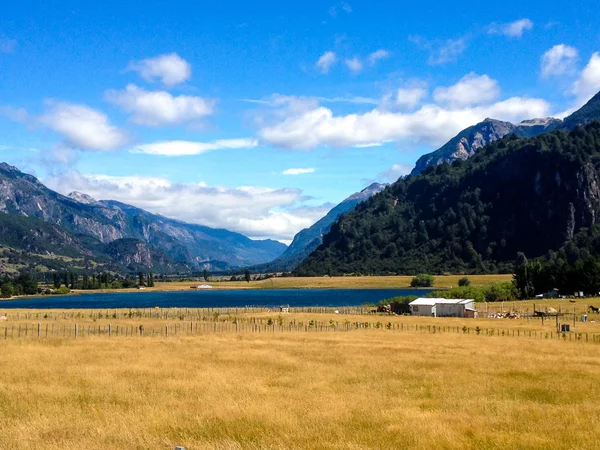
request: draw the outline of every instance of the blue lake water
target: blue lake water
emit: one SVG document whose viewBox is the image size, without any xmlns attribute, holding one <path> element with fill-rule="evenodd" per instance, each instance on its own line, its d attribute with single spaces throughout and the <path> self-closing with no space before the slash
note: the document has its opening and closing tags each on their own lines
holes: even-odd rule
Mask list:
<svg viewBox="0 0 600 450">
<path fill-rule="evenodd" d="M 0 301 L 0 310 L 19 308 L 46 309 L 78 309 L 151 308 L 155 306 L 163 308 L 173 307 L 202 308 L 232 308 L 249 306 L 260 307 L 269 307 L 288 304 L 292 307 L 312 307 L 357 306 L 367 303 L 377 303 L 381 300 L 398 296 L 425 296 L 431 290 L 398 289 L 289 289 L 287 290 L 230 290 L 170 292 L 103 293 L 72 296 L 52 296 L 36 298 L 4 301 Z"/>
</svg>

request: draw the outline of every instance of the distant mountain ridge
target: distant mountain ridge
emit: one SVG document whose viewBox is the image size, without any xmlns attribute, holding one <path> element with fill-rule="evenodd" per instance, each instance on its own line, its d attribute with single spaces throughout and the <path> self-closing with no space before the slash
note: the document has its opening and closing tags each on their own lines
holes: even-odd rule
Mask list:
<svg viewBox="0 0 600 450">
<path fill-rule="evenodd" d="M 418 175 L 428 166 L 446 163 L 451 163 L 458 159 L 466 159 L 488 144 L 509 134 L 515 134 L 520 137 L 533 137 L 556 129 L 571 130 L 580 125 L 584 125 L 593 120 L 600 119 L 600 93 L 598 93 L 581 108 L 563 120 L 552 118 L 533 119 L 523 121 L 518 124 L 487 118 L 483 121 L 464 130 L 441 147 L 433 152 L 421 156 L 417 161 L 411 175 Z"/>
<path fill-rule="evenodd" d="M 368 199 L 386 188 L 387 184 L 373 183 L 359 192 L 353 194 L 332 209 L 322 218 L 310 227 L 302 230 L 296 234 L 292 242 L 285 252 L 279 257 L 270 263 L 263 265 L 260 270 L 277 271 L 286 271 L 294 269 L 296 266 L 322 243 L 323 236 L 329 232 L 333 223 L 343 214 L 353 210 L 360 203 Z"/>
<path fill-rule="evenodd" d="M 114 201 L 98 201 L 88 195 L 77 192 L 64 196 L 47 188 L 36 178 L 5 163 L 0 163 L 0 213 L 35 218 L 58 227 L 80 242 L 86 242 L 87 249 L 92 247 L 106 257 L 104 245 L 125 239 L 132 239 L 142 243 L 149 249 L 154 249 L 157 256 L 148 258 L 148 250 L 130 242 L 119 249 L 137 249 L 146 255 L 143 260 L 147 262 L 159 260 L 173 267 L 179 263 L 196 270 L 207 268 L 241 267 L 270 261 L 281 255 L 287 248 L 284 244 L 270 240 L 254 241 L 238 233 L 186 223 L 150 213 L 139 208 Z M 130 258 L 120 253 L 122 264 Z M 132 259 L 139 260 L 139 254 Z"/>
</svg>

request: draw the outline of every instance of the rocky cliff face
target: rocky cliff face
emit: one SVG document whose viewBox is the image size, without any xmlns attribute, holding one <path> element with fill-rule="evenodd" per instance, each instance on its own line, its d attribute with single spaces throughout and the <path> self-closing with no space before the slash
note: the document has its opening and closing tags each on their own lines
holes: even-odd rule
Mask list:
<svg viewBox="0 0 600 450">
<path fill-rule="evenodd" d="M 140 241 L 133 239 L 121 239 L 112 242 L 106 246 L 106 253 L 114 259 L 122 263 L 127 266 L 141 266 L 149 268 L 153 268 L 154 264 L 152 251 L 148 245 Z"/>
<path fill-rule="evenodd" d="M 103 213 L 98 213 L 96 205 L 78 203 L 47 188 L 31 175 L 24 174 L 14 167 L 1 163 L 0 168 L 0 212 L 38 218 L 44 221 L 58 225 L 71 233 L 88 235 L 93 236 L 106 243 L 124 237 L 123 224 L 124 216 L 113 213 L 110 220 Z"/>
</svg>

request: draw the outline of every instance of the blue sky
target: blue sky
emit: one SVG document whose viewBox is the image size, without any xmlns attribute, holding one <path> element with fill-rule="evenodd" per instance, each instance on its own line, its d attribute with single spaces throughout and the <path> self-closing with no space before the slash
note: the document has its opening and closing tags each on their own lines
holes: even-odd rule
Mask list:
<svg viewBox="0 0 600 450">
<path fill-rule="evenodd" d="M 288 242 L 296 232 L 317 220 L 332 206 L 373 181 L 391 181 L 407 172 L 421 154 L 436 149 L 460 130 L 489 116 L 514 121 L 541 116 L 562 115 L 586 101 L 600 89 L 600 14 L 597 2 L 555 3 L 505 2 L 498 8 L 480 2 L 408 4 L 401 2 L 197 2 L 190 4 L 110 2 L 64 2 L 50 7 L 46 2 L 14 2 L 4 5 L 0 23 L 0 159 L 21 167 L 63 194 L 78 189 L 98 198 L 113 198 L 179 219 L 238 231 L 255 238 L 270 237 Z"/>
</svg>

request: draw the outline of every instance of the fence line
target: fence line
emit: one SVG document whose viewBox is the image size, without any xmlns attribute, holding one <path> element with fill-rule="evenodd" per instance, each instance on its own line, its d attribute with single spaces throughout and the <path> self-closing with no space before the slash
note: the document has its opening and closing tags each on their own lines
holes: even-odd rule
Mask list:
<svg viewBox="0 0 600 450">
<path fill-rule="evenodd" d="M 204 320 L 225 315 L 231 315 L 265 313 L 281 313 L 281 307 L 263 307 L 245 306 L 247 307 L 225 308 L 131 308 L 109 309 L 97 309 L 82 311 L 75 310 L 71 311 L 54 311 L 50 310 L 37 312 L 13 312 L 9 310 L 1 315 L 9 319 L 41 320 L 78 319 L 88 318 L 93 319 L 116 319 L 141 318 L 166 320 L 173 319 L 201 318 Z M 288 312 L 293 313 L 323 314 L 368 315 L 373 313 L 373 307 L 357 306 L 344 306 L 342 307 L 290 307 Z"/>
<path fill-rule="evenodd" d="M 394 323 L 346 321 L 342 323 L 332 321 L 328 322 L 310 321 L 291 321 L 287 323 L 276 322 L 228 321 L 184 321 L 168 323 L 163 326 L 125 325 L 67 324 L 25 324 L 8 325 L 0 329 L 0 340 L 17 339 L 49 339 L 53 338 L 76 339 L 95 337 L 155 337 L 194 336 L 212 333 L 320 333 L 351 332 L 365 330 L 379 330 L 393 332 L 414 332 L 430 334 L 450 333 L 455 334 L 520 338 L 539 340 L 554 340 L 575 341 L 600 344 L 600 334 L 592 333 L 563 332 L 534 330 L 504 329 L 497 327 L 469 327 Z"/>
</svg>

